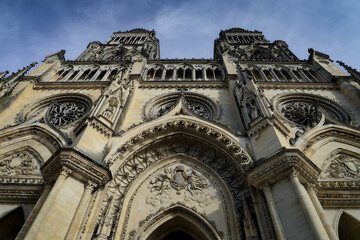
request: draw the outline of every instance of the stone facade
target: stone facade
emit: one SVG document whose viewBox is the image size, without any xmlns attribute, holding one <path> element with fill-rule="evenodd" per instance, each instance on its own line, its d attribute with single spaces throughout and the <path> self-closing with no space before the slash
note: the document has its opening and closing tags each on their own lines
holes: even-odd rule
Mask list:
<svg viewBox="0 0 360 240">
<path fill-rule="evenodd" d="M 35 63 L 8 76 L 6 72 L 0 74 L 0 233 L 8 239 L 147 239 L 151 240 L 182 239 L 292 239 L 359 239 L 360 211 L 360 73 L 341 62 L 351 75 L 346 74 L 324 54 L 309 48 L 309 60 L 299 60 L 290 50 L 284 41 L 269 42 L 261 32 L 235 28 L 221 32 L 214 42 L 214 59 L 161 59 L 158 40 L 154 31 L 139 29 L 123 32 L 115 32 L 106 43 L 92 42 L 76 60 L 65 60 L 65 50 L 47 56 L 43 62 L 30 72 Z"/>
</svg>

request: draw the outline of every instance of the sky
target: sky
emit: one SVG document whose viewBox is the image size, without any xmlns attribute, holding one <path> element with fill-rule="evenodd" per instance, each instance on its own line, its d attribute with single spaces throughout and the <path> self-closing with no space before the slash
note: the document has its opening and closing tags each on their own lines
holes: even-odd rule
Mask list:
<svg viewBox="0 0 360 240">
<path fill-rule="evenodd" d="M 91 41 L 106 42 L 113 32 L 130 30 L 136 28 L 155 29 L 157 37 L 160 41 L 160 52 L 161 58 L 212 58 L 214 39 L 218 37 L 219 32 L 234 27 L 262 31 L 266 38 L 272 42 L 276 40 L 285 40 L 293 52 L 299 59 L 308 59 L 308 47 L 327 54 L 333 61 L 340 60 L 355 68 L 360 69 L 360 0 L 251 0 L 247 1 L 239 0 L 201 0 L 197 1 L 183 0 L 134 0 L 130 1 L 112 0 L 91 1 L 87 0 L 0 0 L 0 73 L 6 70 L 13 72 L 35 61 L 41 63 L 47 55 L 54 53 L 62 49 L 66 50 L 65 59 L 73 60 L 83 52 Z"/>
</svg>

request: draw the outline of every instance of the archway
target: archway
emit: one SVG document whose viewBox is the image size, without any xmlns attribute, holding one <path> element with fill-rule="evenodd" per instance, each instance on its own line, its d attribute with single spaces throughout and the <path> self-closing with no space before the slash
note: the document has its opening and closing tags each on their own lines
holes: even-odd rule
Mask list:
<svg viewBox="0 0 360 240">
<path fill-rule="evenodd" d="M 178 230 L 176 231 L 171 233 L 167 235 L 163 238 L 160 240 L 195 240 L 195 239 L 191 237 L 191 236 L 184 232 L 182 231 Z"/>
<path fill-rule="evenodd" d="M 339 240 L 356 240 L 360 239 L 360 233 L 359 228 L 360 230 L 360 221 L 346 212 L 343 212 L 339 220 L 338 226 L 338 230 Z"/>
<path fill-rule="evenodd" d="M 147 222 L 136 236 L 135 239 L 158 240 L 174 240 L 178 239 L 185 240 L 216 240 L 221 238 L 216 232 L 212 226 L 199 216 L 191 210 L 183 207 L 184 206 L 176 206 L 168 209 L 152 218 Z"/>
<path fill-rule="evenodd" d="M 243 170 L 236 160 L 225 150 L 205 139 L 183 132 L 175 132 L 175 133 L 158 138 L 146 144 L 129 154 L 125 154 L 127 157 L 114 163 L 117 171 L 113 171 L 113 180 L 108 184 L 106 194 L 104 198 L 98 221 L 93 236 L 108 236 L 108 239 L 132 237 L 132 239 L 146 239 L 146 237 L 135 237 L 134 233 L 148 217 L 150 213 L 144 212 L 144 216 L 140 217 L 137 211 L 135 220 L 131 217 L 136 209 L 140 209 L 146 204 L 150 204 L 156 207 L 160 206 L 148 201 L 145 195 L 139 198 L 143 205 L 136 205 L 139 201 L 133 198 L 136 194 L 141 195 L 145 190 L 154 187 L 149 184 L 159 174 L 166 174 L 165 170 L 169 169 L 172 180 L 178 167 L 183 167 L 187 174 L 193 174 L 192 169 L 195 169 L 195 173 L 208 179 L 216 176 L 217 180 L 209 180 L 209 184 L 221 183 L 222 187 L 215 187 L 221 191 L 226 191 L 226 198 L 230 208 L 222 206 L 220 212 L 213 212 L 212 218 L 216 219 L 216 214 L 223 214 L 221 219 L 225 224 L 222 229 L 226 235 L 221 239 L 237 239 L 241 231 L 237 223 L 236 216 L 242 216 L 242 196 L 244 189 L 244 177 Z M 195 239 L 220 239 L 215 237 L 206 237 L 202 236 L 198 237 L 181 229 L 174 229 L 166 234 L 179 230 L 184 232 Z M 189 197 L 192 193 L 187 194 L 185 190 L 178 194 L 183 197 L 179 200 L 175 200 L 175 194 L 171 203 L 186 202 L 185 195 Z M 174 194 L 177 187 L 173 187 Z M 158 189 L 156 193 L 162 193 Z M 166 208 L 171 205 L 165 204 Z M 128 222 L 132 225 L 127 226 Z M 137 220 L 137 224 L 133 224 Z"/>
</svg>

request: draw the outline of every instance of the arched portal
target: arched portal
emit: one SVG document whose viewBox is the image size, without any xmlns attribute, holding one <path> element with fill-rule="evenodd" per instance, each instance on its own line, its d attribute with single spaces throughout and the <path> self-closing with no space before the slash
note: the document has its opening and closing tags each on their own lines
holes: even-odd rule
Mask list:
<svg viewBox="0 0 360 240">
<path fill-rule="evenodd" d="M 204 239 L 240 239 L 241 231 L 238 225 L 237 217 L 241 217 L 242 205 L 242 196 L 244 189 L 244 172 L 236 159 L 225 150 L 205 139 L 183 132 L 176 132 L 151 141 L 143 140 L 146 144 L 127 155 L 126 159 L 118 158 L 117 162 L 114 162 L 113 179 L 107 186 L 107 190 L 105 195 L 97 224 L 93 236 L 106 236 L 110 239 L 124 238 L 137 239 L 146 239 L 146 237 L 135 237 L 139 227 L 154 214 L 159 214 L 175 204 L 183 205 L 192 209 L 200 216 L 205 210 L 206 222 L 217 220 L 217 229 L 221 225 L 222 237 L 208 237 Z M 210 193 L 204 194 L 211 199 L 218 199 L 212 207 L 204 210 L 203 206 L 207 206 L 207 199 L 200 194 L 196 195 L 196 190 L 204 190 L 201 178 L 205 178 L 208 186 L 213 189 Z M 203 239 L 197 237 L 191 232 L 180 229 L 172 229 L 168 234 L 177 230 L 182 231 L 196 239 Z M 147 212 L 150 204 L 156 207 Z M 198 179 L 194 186 L 192 178 Z M 163 193 L 169 190 L 170 197 Z M 186 204 L 191 200 L 197 203 Z M 217 182 L 222 186 L 214 186 Z M 143 195 L 147 192 L 152 194 Z"/>
<path fill-rule="evenodd" d="M 178 239 L 185 240 L 202 240 L 219 239 L 220 237 L 214 230 L 211 226 L 206 224 L 201 218 L 196 216 L 191 211 L 180 206 L 176 206 L 167 210 L 160 215 L 156 216 L 157 221 L 155 222 L 150 219 L 148 224 L 144 226 L 143 230 L 149 228 L 154 231 L 149 234 L 147 231 L 139 233 L 136 239 L 157 240 L 174 240 Z M 151 224 L 155 224 L 155 226 L 151 228 Z"/>
</svg>

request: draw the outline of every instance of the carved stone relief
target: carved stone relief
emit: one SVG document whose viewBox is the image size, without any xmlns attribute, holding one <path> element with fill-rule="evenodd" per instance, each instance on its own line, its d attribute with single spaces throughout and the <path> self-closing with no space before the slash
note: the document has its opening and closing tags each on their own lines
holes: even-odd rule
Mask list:
<svg viewBox="0 0 360 240">
<path fill-rule="evenodd" d="M 140 150 L 130 157 L 120 166 L 113 176 L 113 180 L 108 185 L 106 194 L 104 198 L 97 225 L 94 232 L 94 237 L 99 236 L 111 236 L 115 230 L 119 220 L 119 212 L 122 208 L 126 194 L 132 182 L 136 179 L 139 174 L 159 160 L 179 154 L 184 154 L 190 157 L 197 159 L 210 167 L 220 175 L 227 184 L 234 198 L 238 211 L 241 211 L 242 205 L 242 193 L 244 186 L 244 178 L 243 171 L 235 165 L 227 154 L 209 146 L 209 144 L 204 142 L 198 141 L 189 136 L 183 135 L 177 137 L 165 138 Z M 206 187 L 206 183 L 198 172 L 182 171 L 181 168 L 166 169 L 162 175 L 150 180 L 149 185 L 155 198 L 151 199 L 146 199 L 148 204 L 155 205 L 168 200 L 166 194 L 170 190 L 175 193 L 179 192 L 180 196 L 184 196 L 184 201 L 195 201 L 199 205 L 206 206 L 207 198 Z M 157 200 L 155 194 L 159 194 Z"/>
<path fill-rule="evenodd" d="M 177 93 L 169 94 L 158 97 L 152 100 L 145 106 L 144 110 L 145 118 L 150 119 L 156 118 L 164 115 L 172 110 L 178 103 L 180 98 L 183 98 L 186 105 L 188 109 L 197 115 L 204 118 L 213 120 L 218 118 L 220 114 L 220 108 L 217 103 L 210 99 L 206 97 L 199 94 L 189 93 L 183 93 L 179 92 Z"/>
<path fill-rule="evenodd" d="M 40 165 L 41 161 L 39 159 L 40 157 L 35 153 L 33 149 L 22 148 L 15 151 L 10 152 L 0 156 L 0 183 L 16 183 L 41 184 L 43 181 L 41 176 Z"/>
<path fill-rule="evenodd" d="M 11 155 L 7 157 L 0 159 L 0 167 L 1 175 L 9 176 L 28 175 L 40 175 L 40 169 L 38 165 L 35 161 L 33 156 L 28 152 L 19 152 Z"/>
<path fill-rule="evenodd" d="M 327 167 L 326 165 L 320 177 L 322 179 L 335 179 L 358 180 L 360 177 L 360 159 L 357 158 L 353 156 L 348 155 L 344 153 L 340 153 L 330 157 L 330 158 L 327 162 Z"/>
<path fill-rule="evenodd" d="M 172 169 L 170 168 L 165 169 L 163 173 L 157 175 L 149 182 L 148 187 L 153 195 L 147 196 L 146 203 L 156 206 L 173 201 L 172 192 L 176 192 L 177 196 L 178 201 L 180 198 L 186 201 L 192 201 L 197 202 L 200 207 L 210 204 L 210 193 L 208 189 L 208 185 L 207 181 L 201 174 L 196 171 L 192 169 L 185 169 L 185 166 L 179 165 Z"/>
</svg>

